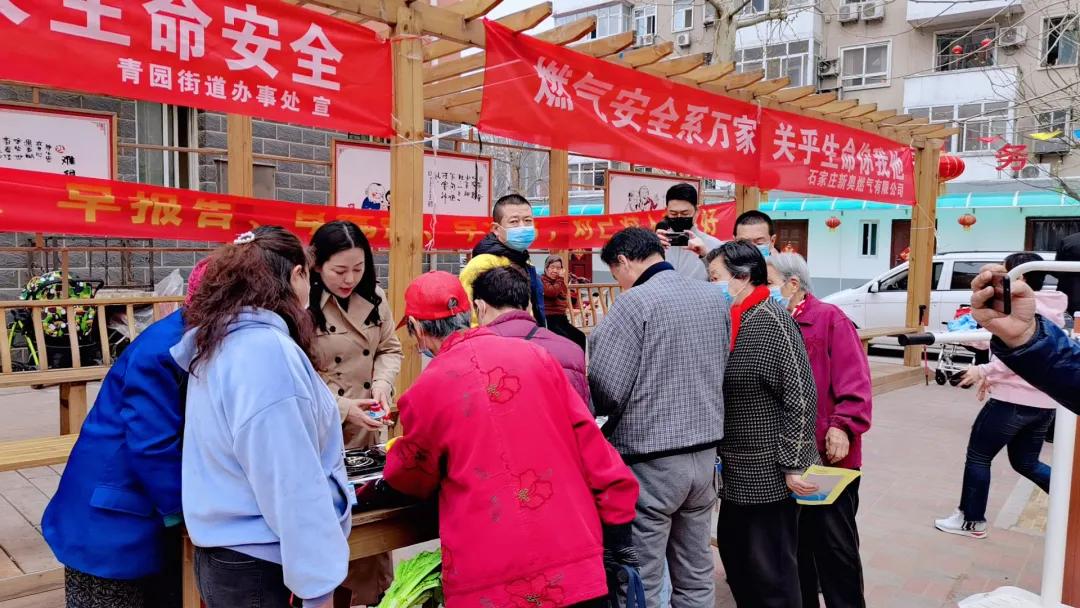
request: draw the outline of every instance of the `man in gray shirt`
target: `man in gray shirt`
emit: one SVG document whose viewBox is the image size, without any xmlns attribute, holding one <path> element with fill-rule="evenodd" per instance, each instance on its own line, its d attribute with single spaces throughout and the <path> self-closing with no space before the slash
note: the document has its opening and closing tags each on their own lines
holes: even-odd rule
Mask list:
<svg viewBox="0 0 1080 608">
<path fill-rule="evenodd" d="M 638 479 L 640 492 L 633 532 L 649 608 L 659 607 L 665 558 L 672 582 L 671 608 L 701 608 L 714 605 L 714 565 L 710 543 L 712 511 L 716 501 L 715 468 L 716 447 L 723 436 L 723 376 L 730 347 L 730 309 L 722 290 L 708 283 L 682 276 L 664 259 L 662 242 L 652 230 L 631 227 L 614 235 L 600 254 L 623 290 L 590 337 L 589 382 L 597 415 L 609 417 L 603 430 Z"/>
<path fill-rule="evenodd" d="M 666 259 L 673 267 L 677 273 L 688 278 L 704 281 L 708 280 L 706 268 L 702 260 L 707 253 L 722 244 L 720 240 L 701 231 L 695 224 L 699 201 L 697 189 L 689 183 L 682 183 L 672 186 L 666 193 L 666 217 L 657 227 L 657 235 L 666 250 Z"/>
</svg>

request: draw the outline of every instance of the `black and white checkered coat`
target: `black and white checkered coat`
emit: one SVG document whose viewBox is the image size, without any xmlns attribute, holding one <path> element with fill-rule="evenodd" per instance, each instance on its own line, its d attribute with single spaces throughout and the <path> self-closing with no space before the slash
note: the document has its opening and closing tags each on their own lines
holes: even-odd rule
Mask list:
<svg viewBox="0 0 1080 608">
<path fill-rule="evenodd" d="M 621 294 L 590 337 L 588 375 L 597 416 L 622 416 L 609 440 L 623 456 L 638 456 L 715 445 L 723 436 L 724 401 L 723 392 L 724 367 L 729 353 L 730 327 L 730 309 L 720 290 L 707 282 L 686 278 L 671 269 L 657 273 L 644 283 Z"/>
<path fill-rule="evenodd" d="M 797 471 L 819 462 L 815 436 L 817 393 L 805 346 L 799 329 L 789 312 L 772 300 L 767 300 L 743 312 L 739 333 L 725 372 L 724 391 L 726 410 L 724 437 L 719 449 L 723 464 L 723 499 L 738 504 L 749 505 L 776 502 L 791 496 L 784 479 L 785 471 Z"/>
</svg>

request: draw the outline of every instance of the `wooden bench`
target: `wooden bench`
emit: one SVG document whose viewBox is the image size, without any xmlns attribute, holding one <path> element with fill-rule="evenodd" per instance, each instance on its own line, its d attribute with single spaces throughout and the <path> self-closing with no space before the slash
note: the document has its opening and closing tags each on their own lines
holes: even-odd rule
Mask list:
<svg viewBox="0 0 1080 608">
<path fill-rule="evenodd" d="M 902 327 L 885 327 L 882 328 L 859 329 L 858 334 L 863 346 L 864 352 L 868 354 L 869 350 L 870 342 L 876 339 L 886 337 L 892 337 L 920 332 L 920 328 Z"/>
<path fill-rule="evenodd" d="M 78 434 L 70 434 L 54 437 L 0 442 L 0 472 L 66 463 L 77 439 Z"/>
<path fill-rule="evenodd" d="M 82 368 L 0 374 L 0 388 L 12 388 L 32 386 L 44 386 L 57 385 L 59 390 L 60 435 L 77 433 L 86 417 L 89 407 L 87 391 L 87 383 L 103 380 L 109 368 L 105 366 L 94 366 Z"/>
</svg>

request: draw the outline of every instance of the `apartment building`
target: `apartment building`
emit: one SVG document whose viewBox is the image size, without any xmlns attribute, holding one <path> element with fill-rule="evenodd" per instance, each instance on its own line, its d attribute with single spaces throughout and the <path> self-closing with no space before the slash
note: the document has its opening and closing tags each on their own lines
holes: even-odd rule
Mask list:
<svg viewBox="0 0 1080 608">
<path fill-rule="evenodd" d="M 734 0 L 741 9 L 734 57 L 739 71 L 763 69 L 767 78 L 791 77 L 791 86 L 811 85 L 849 97 L 961 127 L 962 132 L 945 143 L 947 151 L 964 157 L 968 168 L 954 188 L 962 182 L 1029 179 L 1048 181 L 1049 176 L 1080 177 L 1080 139 L 1073 133 L 1080 128 L 1080 19 L 1076 3 L 1065 0 L 866 0 Z M 595 38 L 633 30 L 637 46 L 672 41 L 678 55 L 713 51 L 717 12 L 706 0 L 675 0 L 663 3 L 640 0 L 557 0 L 555 22 L 559 24 L 593 14 L 599 19 Z M 1006 143 L 1026 145 L 1031 165 L 1020 172 L 997 170 L 996 150 Z M 759 16 L 783 13 L 783 19 L 769 19 L 751 25 Z M 1032 137 L 1031 133 L 1061 133 L 1048 141 Z M 583 173 L 596 166 L 583 161 Z"/>
</svg>

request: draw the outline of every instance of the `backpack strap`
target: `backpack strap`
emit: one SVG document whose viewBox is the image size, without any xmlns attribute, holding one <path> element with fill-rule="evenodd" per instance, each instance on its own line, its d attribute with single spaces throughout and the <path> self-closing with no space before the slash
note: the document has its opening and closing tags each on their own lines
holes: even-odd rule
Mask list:
<svg viewBox="0 0 1080 608">
<path fill-rule="evenodd" d="M 534 326 L 526 335 L 523 339 L 527 341 L 531 341 L 541 328 L 538 326 Z"/>
</svg>

